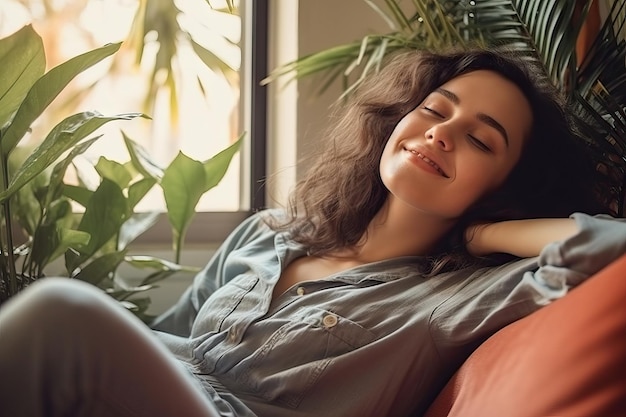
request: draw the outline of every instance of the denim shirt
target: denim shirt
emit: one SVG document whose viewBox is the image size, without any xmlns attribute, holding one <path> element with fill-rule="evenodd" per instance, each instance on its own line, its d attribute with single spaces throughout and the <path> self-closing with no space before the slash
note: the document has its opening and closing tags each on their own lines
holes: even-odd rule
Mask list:
<svg viewBox="0 0 626 417">
<path fill-rule="evenodd" d="M 245 220 L 227 239 L 211 260 L 173 307 L 156 319 L 152 326 L 158 336 L 200 383 L 225 416 L 261 416 L 344 417 L 391 416 L 398 417 L 421 414 L 452 374 L 477 345 L 499 329 L 562 296 L 571 288 L 626 252 L 626 219 L 573 214 L 580 231 L 566 240 L 547 245 L 538 257 L 515 261 L 498 267 L 460 270 L 425 278 L 419 274 L 421 257 L 403 257 L 362 265 L 319 280 L 300 282 L 272 301 L 273 288 L 286 265 L 306 253 L 303 247 L 290 239 L 287 233 L 274 231 L 262 220 L 271 212 L 260 212 Z"/>
</svg>

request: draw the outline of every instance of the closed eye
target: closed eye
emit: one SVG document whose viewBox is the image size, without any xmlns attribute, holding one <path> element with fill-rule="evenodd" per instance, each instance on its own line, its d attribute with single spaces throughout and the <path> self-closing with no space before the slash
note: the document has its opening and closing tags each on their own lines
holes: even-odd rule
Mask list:
<svg viewBox="0 0 626 417">
<path fill-rule="evenodd" d="M 422 110 L 423 109 L 427 112 L 432 114 L 440 118 L 444 118 L 442 117 L 444 116 L 435 110 L 431 108 L 426 106 L 422 106 Z"/>
<path fill-rule="evenodd" d="M 492 152 L 491 148 L 479 139 L 471 135 L 468 135 L 468 138 L 471 144 L 472 144 L 480 150 L 487 153 L 491 153 Z"/>
</svg>

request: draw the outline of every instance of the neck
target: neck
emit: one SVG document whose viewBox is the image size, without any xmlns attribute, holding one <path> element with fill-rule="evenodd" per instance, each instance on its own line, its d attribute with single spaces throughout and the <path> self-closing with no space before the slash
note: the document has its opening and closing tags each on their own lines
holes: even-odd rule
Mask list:
<svg viewBox="0 0 626 417">
<path fill-rule="evenodd" d="M 341 257 L 349 258 L 359 263 L 366 263 L 405 256 L 420 256 L 429 255 L 437 243 L 450 229 L 454 225 L 454 221 L 429 215 L 390 197 L 370 223 L 362 243 L 352 248 L 348 248 L 337 255 Z"/>
</svg>

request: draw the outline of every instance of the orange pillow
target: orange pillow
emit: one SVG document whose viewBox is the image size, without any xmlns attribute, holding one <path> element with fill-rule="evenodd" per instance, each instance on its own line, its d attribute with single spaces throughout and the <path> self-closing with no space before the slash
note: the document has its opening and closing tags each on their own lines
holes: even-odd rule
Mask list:
<svg viewBox="0 0 626 417">
<path fill-rule="evenodd" d="M 565 297 L 502 329 L 485 342 L 473 353 L 449 382 L 426 413 L 426 417 L 545 417 L 626 416 L 626 254 L 573 290 Z"/>
</svg>

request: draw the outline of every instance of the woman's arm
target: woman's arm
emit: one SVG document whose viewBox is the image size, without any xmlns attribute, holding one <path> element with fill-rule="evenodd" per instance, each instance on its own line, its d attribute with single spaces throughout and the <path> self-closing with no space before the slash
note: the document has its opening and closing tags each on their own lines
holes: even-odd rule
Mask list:
<svg viewBox="0 0 626 417">
<path fill-rule="evenodd" d="M 462 290 L 456 291 L 433 312 L 431 322 L 432 336 L 440 346 L 463 345 L 477 340 L 477 336 L 484 338 L 500 328 L 567 294 L 570 289 L 577 286 L 626 253 L 626 218 L 615 218 L 605 215 L 592 216 L 575 212 L 570 218 L 575 222 L 572 235 L 566 219 L 510 221 L 484 226 L 483 234 L 476 232 L 472 243 L 476 248 L 485 242 L 491 250 L 518 252 L 520 248 L 531 254 L 530 249 L 543 246 L 538 257 L 525 258 L 492 267 L 479 268 L 473 271 L 454 271 L 464 285 Z M 468 239 L 472 234 L 478 226 L 468 230 Z"/>
<path fill-rule="evenodd" d="M 471 226 L 466 233 L 468 251 L 474 256 L 482 256 L 494 253 L 506 253 L 524 258 L 538 256 L 543 248 L 550 243 L 567 239 L 578 232 L 578 227 L 574 219 L 568 218 L 564 219 L 535 219 L 515 220 L 486 224 L 482 224 Z"/>
</svg>

